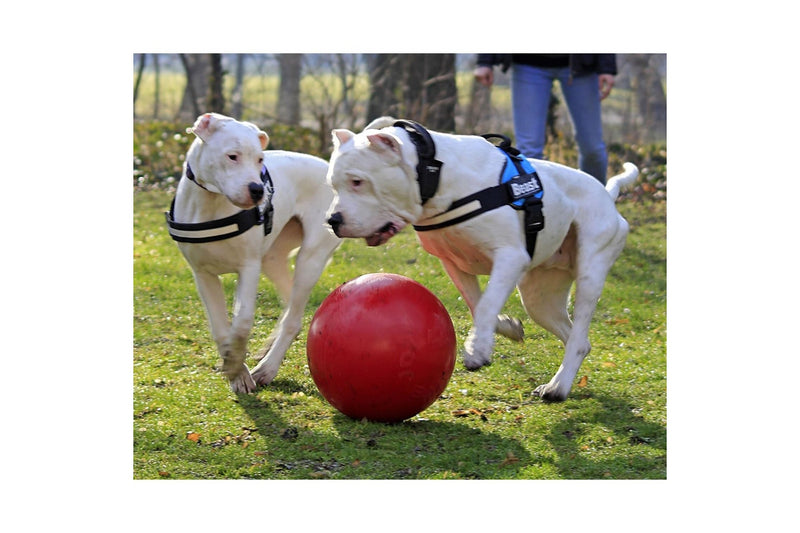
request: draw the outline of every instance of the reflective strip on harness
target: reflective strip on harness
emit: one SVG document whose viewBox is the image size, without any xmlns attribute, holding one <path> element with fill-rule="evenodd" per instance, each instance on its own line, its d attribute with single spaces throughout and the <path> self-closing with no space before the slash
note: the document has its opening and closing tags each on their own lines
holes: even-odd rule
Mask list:
<svg viewBox="0 0 800 533">
<path fill-rule="evenodd" d="M 264 225 L 264 235 L 270 234 L 272 230 L 272 218 L 274 210 L 272 203 L 274 188 L 271 177 L 265 165 L 262 165 L 261 179 L 265 190 L 265 199 L 263 204 L 248 210 L 243 210 L 233 215 L 220 219 L 197 223 L 182 223 L 174 221 L 174 211 L 175 199 L 173 198 L 170 210 L 165 215 L 169 233 L 173 240 L 178 242 L 197 243 L 213 242 L 234 237 L 239 235 L 258 225 Z M 191 176 L 191 180 L 201 187 L 206 189 Z"/>
</svg>

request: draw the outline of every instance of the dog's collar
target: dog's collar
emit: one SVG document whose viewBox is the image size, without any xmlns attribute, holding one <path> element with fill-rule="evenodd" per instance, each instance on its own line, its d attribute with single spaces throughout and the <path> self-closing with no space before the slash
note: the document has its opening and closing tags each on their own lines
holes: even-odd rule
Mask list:
<svg viewBox="0 0 800 533">
<path fill-rule="evenodd" d="M 443 163 L 435 159 L 435 145 L 428 131 L 422 125 L 410 120 L 398 120 L 392 126 L 404 128 L 417 150 L 418 156 L 417 175 L 417 179 L 420 191 L 421 199 L 423 205 L 434 196 L 438 188 L 441 170 Z"/>
<path fill-rule="evenodd" d="M 484 189 L 453 202 L 447 210 L 424 220 L 424 224 L 414 224 L 415 231 L 429 231 L 439 229 L 460 223 L 484 213 L 506 205 L 525 211 L 526 246 L 531 257 L 534 253 L 537 233 L 544 227 L 544 217 L 542 213 L 543 188 L 534 168 L 518 150 L 511 146 L 508 137 L 489 133 L 485 138 L 499 137 L 503 140 L 497 147 L 506 157 L 498 185 Z"/>
<path fill-rule="evenodd" d="M 188 162 L 187 161 L 185 174 L 187 178 L 188 179 L 203 189 L 208 191 L 209 189 L 197 181 L 196 177 L 191 168 Z"/>
<path fill-rule="evenodd" d="M 265 199 L 260 205 L 248 210 L 244 210 L 225 218 L 199 223 L 182 223 L 174 221 L 174 211 L 175 199 L 173 198 L 169 212 L 164 213 L 171 238 L 178 242 L 201 243 L 223 240 L 234 237 L 243 233 L 257 225 L 264 225 L 264 235 L 270 234 L 272 230 L 273 205 L 274 185 L 266 165 L 262 165 L 261 179 L 265 189 Z M 187 162 L 186 171 L 186 177 L 205 190 L 209 190 L 197 181 Z"/>
</svg>

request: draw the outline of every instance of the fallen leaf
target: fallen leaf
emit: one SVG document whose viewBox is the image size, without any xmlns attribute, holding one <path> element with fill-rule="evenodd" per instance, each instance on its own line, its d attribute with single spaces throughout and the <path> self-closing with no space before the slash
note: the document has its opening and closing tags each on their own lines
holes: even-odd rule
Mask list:
<svg viewBox="0 0 800 533">
<path fill-rule="evenodd" d="M 505 466 L 519 462 L 519 458 L 516 457 L 513 453 L 514 452 L 509 451 L 506 456 L 506 458 L 502 461 L 501 466 Z"/>
<path fill-rule="evenodd" d="M 471 415 L 479 416 L 484 422 L 488 420 L 484 414 L 484 413 L 477 409 L 473 408 L 468 409 L 460 409 L 452 411 L 452 415 L 456 417 L 465 417 Z"/>
<path fill-rule="evenodd" d="M 603 367 L 612 368 L 613 368 L 617 366 L 615 363 L 611 362 L 603 362 L 602 365 Z"/>
<path fill-rule="evenodd" d="M 584 375 L 579 381 L 577 385 L 579 387 L 586 387 L 588 384 L 588 376 Z"/>
<path fill-rule="evenodd" d="M 201 436 L 199 433 L 195 432 L 188 432 L 186 436 L 187 439 L 194 442 L 199 442 L 200 436 Z"/>
</svg>

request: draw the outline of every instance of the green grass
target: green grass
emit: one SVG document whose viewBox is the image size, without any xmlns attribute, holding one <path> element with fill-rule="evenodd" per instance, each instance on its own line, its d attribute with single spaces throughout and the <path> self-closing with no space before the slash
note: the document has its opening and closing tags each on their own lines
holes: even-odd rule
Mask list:
<svg viewBox="0 0 800 533">
<path fill-rule="evenodd" d="M 460 360 L 444 393 L 432 406 L 410 420 L 392 425 L 352 420 L 337 412 L 320 396 L 307 369 L 304 336 L 314 310 L 333 289 L 348 280 L 373 270 L 400 273 L 423 283 L 441 299 L 451 314 L 460 345 L 470 328 L 469 312 L 435 258 L 423 252 L 408 229 L 381 248 L 368 248 L 362 241 L 346 240 L 314 289 L 306 313 L 304 331 L 291 347 L 275 382 L 251 395 L 234 395 L 215 368 L 219 361 L 188 266 L 165 230 L 163 213 L 172 198 L 165 192 L 151 191 L 134 193 L 134 249 L 133 470 L 135 479 L 666 479 L 666 203 L 622 201 L 617 206 L 633 227 L 627 247 L 610 274 L 591 329 L 592 350 L 567 401 L 550 405 L 531 396 L 531 391 L 554 375 L 563 355 L 561 343 L 526 317 L 516 295 L 509 300 L 504 311 L 524 319 L 527 340 L 519 345 L 498 336 L 493 364 L 474 373 L 465 370 Z M 278 296 L 268 281 L 262 279 L 251 344 L 253 353 L 264 343 L 279 314 Z M 236 278 L 225 276 L 225 288 L 231 296 Z"/>
</svg>

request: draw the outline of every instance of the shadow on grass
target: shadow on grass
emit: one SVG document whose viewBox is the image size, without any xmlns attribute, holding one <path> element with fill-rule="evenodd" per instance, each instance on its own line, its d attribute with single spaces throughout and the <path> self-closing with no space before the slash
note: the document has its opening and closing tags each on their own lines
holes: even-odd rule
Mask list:
<svg viewBox="0 0 800 533">
<path fill-rule="evenodd" d="M 553 426 L 546 438 L 557 455 L 555 466 L 565 479 L 666 479 L 666 428 L 661 425 L 644 420 L 630 403 L 617 398 L 601 395 L 593 395 L 588 398 L 574 398 L 580 401 L 595 401 L 595 408 L 588 409 L 584 406 L 565 419 Z"/>
<path fill-rule="evenodd" d="M 239 403 L 253 421 L 259 434 L 266 442 L 274 472 L 274 479 L 518 479 L 521 468 L 530 463 L 530 454 L 518 441 L 498 436 L 461 422 L 434 421 L 419 417 L 395 424 L 388 424 L 354 420 L 330 408 L 323 414 L 306 413 L 301 423 L 292 423 L 283 413 L 280 405 L 252 395 L 239 395 Z M 283 392 L 301 393 L 324 401 L 314 387 L 291 380 L 276 380 L 270 387 Z M 297 406 L 292 406 L 286 413 L 292 412 L 297 421 Z"/>
</svg>

